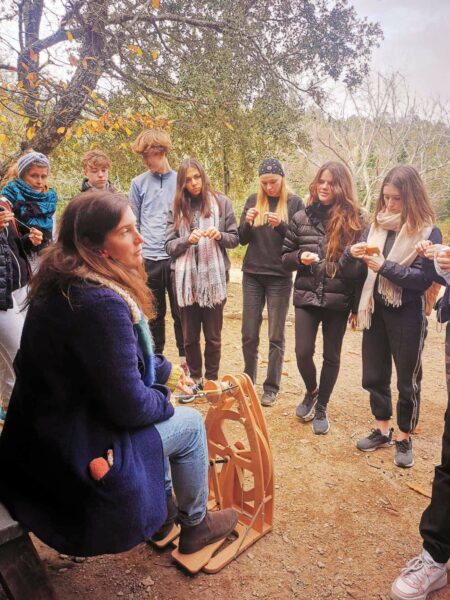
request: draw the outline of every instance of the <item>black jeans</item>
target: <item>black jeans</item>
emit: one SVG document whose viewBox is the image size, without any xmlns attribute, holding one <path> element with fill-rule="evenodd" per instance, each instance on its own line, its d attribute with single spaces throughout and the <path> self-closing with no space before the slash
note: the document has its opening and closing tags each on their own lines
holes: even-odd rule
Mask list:
<svg viewBox="0 0 450 600">
<path fill-rule="evenodd" d="M 206 379 L 217 380 L 218 376 L 221 354 L 221 335 L 225 300 L 222 304 L 209 308 L 201 307 L 196 303 L 190 306 L 179 308 L 184 338 L 184 346 L 186 353 L 186 358 L 192 379 L 200 379 L 202 376 L 202 359 L 200 341 L 200 334 L 202 327 L 205 341 L 205 349 L 204 353 L 205 365 L 205 375 Z"/>
<path fill-rule="evenodd" d="M 242 347 L 245 365 L 244 372 L 248 374 L 255 384 L 257 375 L 258 352 L 263 309 L 267 300 L 268 318 L 269 351 L 267 375 L 263 385 L 264 392 L 279 392 L 285 347 L 285 325 L 292 287 L 292 276 L 282 277 L 267 275 L 259 275 L 244 273 L 243 280 Z"/>
<path fill-rule="evenodd" d="M 450 322 L 446 329 L 446 339 L 445 350 L 448 404 L 445 416 L 445 424 L 442 442 L 442 453 L 441 464 L 436 467 L 432 490 L 432 498 L 430 504 L 423 514 L 420 525 L 420 532 L 424 541 L 423 546 L 431 555 L 436 562 L 445 563 L 450 559 Z"/>
<path fill-rule="evenodd" d="M 420 394 L 422 375 L 421 357 L 427 330 L 427 320 L 424 314 L 422 297 L 397 308 L 387 308 L 377 303 L 372 318 L 371 328 L 363 331 L 362 357 L 363 371 L 362 384 L 364 389 L 370 393 L 370 402 L 372 413 L 376 420 L 388 421 L 392 416 L 391 380 L 393 359 L 397 374 L 397 386 L 399 394 L 397 405 L 397 423 L 400 430 L 405 433 L 411 432 L 418 424 L 420 404 Z"/>
<path fill-rule="evenodd" d="M 322 323 L 323 346 L 323 361 L 318 389 L 318 401 L 323 407 L 327 405 L 337 379 L 340 367 L 340 359 L 342 343 L 346 329 L 349 311 L 339 311 L 318 307 L 308 306 L 306 307 L 297 307 L 295 311 L 295 332 L 297 365 L 307 390 L 312 393 L 317 387 L 317 380 L 316 369 L 313 358 L 315 349 L 315 343 L 319 324 Z"/>
<path fill-rule="evenodd" d="M 154 294 L 156 306 L 156 318 L 149 323 L 155 346 L 155 353 L 159 354 L 163 354 L 165 342 L 166 290 L 168 294 L 172 316 L 174 323 L 174 330 L 179 356 L 185 356 L 182 328 L 177 304 L 171 283 L 171 271 L 170 267 L 171 259 L 157 261 L 145 259 L 144 263 L 147 274 L 147 284 Z"/>
</svg>

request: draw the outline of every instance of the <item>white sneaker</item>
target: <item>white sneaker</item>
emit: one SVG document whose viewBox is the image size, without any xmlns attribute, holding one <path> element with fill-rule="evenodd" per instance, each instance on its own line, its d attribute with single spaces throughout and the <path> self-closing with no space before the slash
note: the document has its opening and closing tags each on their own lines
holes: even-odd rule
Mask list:
<svg viewBox="0 0 450 600">
<path fill-rule="evenodd" d="M 446 563 L 436 563 L 427 551 L 423 550 L 421 554 L 409 561 L 398 577 L 392 584 L 390 596 L 392 600 L 426 600 L 430 592 L 437 590 L 443 587 L 447 584 L 447 567 Z"/>
</svg>

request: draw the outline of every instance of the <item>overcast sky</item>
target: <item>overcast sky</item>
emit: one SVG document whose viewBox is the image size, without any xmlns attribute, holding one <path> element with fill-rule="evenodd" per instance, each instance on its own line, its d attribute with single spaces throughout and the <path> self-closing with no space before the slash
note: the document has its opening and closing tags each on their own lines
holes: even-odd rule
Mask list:
<svg viewBox="0 0 450 600">
<path fill-rule="evenodd" d="M 384 38 L 379 48 L 374 51 L 372 65 L 373 69 L 384 73 L 398 70 L 405 75 L 410 86 L 425 98 L 439 98 L 445 102 L 450 101 L 450 0 L 348 0 L 354 6 L 359 16 L 366 16 L 372 21 L 379 21 L 383 30 Z"/>
</svg>

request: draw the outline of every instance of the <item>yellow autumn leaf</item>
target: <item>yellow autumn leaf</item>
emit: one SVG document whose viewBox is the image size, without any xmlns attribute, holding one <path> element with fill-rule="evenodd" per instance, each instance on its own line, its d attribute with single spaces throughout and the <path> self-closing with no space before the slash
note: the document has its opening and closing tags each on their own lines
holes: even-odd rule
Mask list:
<svg viewBox="0 0 450 600">
<path fill-rule="evenodd" d="M 76 131 L 76 134 L 78 138 L 81 138 L 83 134 L 83 131 L 82 127 L 78 127 Z"/>
<path fill-rule="evenodd" d="M 67 38 L 69 42 L 71 42 L 75 39 L 74 38 L 73 34 L 69 31 L 67 33 Z"/>
<path fill-rule="evenodd" d="M 36 128 L 35 127 L 31 127 L 27 129 L 26 136 L 28 140 L 31 140 L 34 136 L 36 132 Z"/>
<path fill-rule="evenodd" d="M 129 128 L 125 126 L 124 129 L 128 136 L 131 136 L 132 132 Z"/>
<path fill-rule="evenodd" d="M 60 134 L 64 134 L 66 130 L 66 128 L 64 127 L 60 127 L 57 129 L 57 133 Z"/>
<path fill-rule="evenodd" d="M 129 44 L 128 47 L 130 50 L 139 56 L 142 56 L 143 52 L 141 48 L 138 46 L 133 44 Z"/>
<path fill-rule="evenodd" d="M 158 0 L 151 0 L 151 4 L 154 9 L 158 10 L 160 7 L 160 1 Z"/>
<path fill-rule="evenodd" d="M 3 143 L 7 141 L 7 137 L 6 134 L 2 134 L 4 133 L 0 134 L 0 143 Z"/>
<path fill-rule="evenodd" d="M 158 58 L 159 52 L 157 50 L 153 50 L 151 54 L 152 59 L 155 60 Z"/>
<path fill-rule="evenodd" d="M 232 124 L 228 122 L 226 122 L 224 123 L 226 127 L 230 130 L 234 131 L 234 128 Z"/>
<path fill-rule="evenodd" d="M 7 123 L 7 119 L 4 115 L 0 115 L 0 121 L 4 123 Z"/>
</svg>

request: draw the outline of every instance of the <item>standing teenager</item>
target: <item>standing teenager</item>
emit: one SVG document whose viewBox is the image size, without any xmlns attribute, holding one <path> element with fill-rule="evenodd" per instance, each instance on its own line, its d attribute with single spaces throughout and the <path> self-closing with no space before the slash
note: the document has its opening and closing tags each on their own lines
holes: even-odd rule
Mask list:
<svg viewBox="0 0 450 600">
<path fill-rule="evenodd" d="M 421 357 L 427 330 L 424 292 L 431 286 L 432 278 L 424 271 L 423 258 L 418 256 L 415 246 L 421 240 L 429 240 L 433 243 L 441 243 L 441 233 L 434 223 L 434 212 L 419 174 L 412 166 L 402 165 L 393 168 L 384 179 L 375 210 L 374 221 L 366 230 L 358 243 L 351 246 L 345 254 L 343 262 L 356 262 L 365 263 L 367 270 L 358 310 L 358 324 L 363 330 L 362 360 L 363 364 L 363 388 L 370 393 L 370 406 L 377 425 L 370 434 L 357 442 L 357 448 L 362 451 L 373 451 L 393 444 L 393 429 L 389 427 L 392 415 L 391 380 L 393 359 L 397 373 L 397 386 L 399 395 L 397 405 L 397 422 L 399 430 L 397 436 L 394 462 L 397 466 L 406 468 L 415 465 L 410 434 L 417 426 L 419 418 L 421 381 L 422 377 Z"/>
<path fill-rule="evenodd" d="M 182 329 L 178 311 L 170 280 L 170 259 L 164 247 L 168 212 L 173 202 L 176 188 L 176 172 L 170 168 L 168 156 L 172 148 L 170 136 L 164 131 L 157 129 L 151 129 L 142 132 L 135 141 L 132 147 L 133 152 L 141 156 L 148 170 L 132 180 L 129 198 L 137 219 L 137 225 L 144 239 L 143 251 L 144 263 L 148 278 L 148 285 L 154 294 L 156 305 L 156 318 L 150 323 L 156 353 L 163 353 L 165 344 L 166 291 L 168 295 L 173 320 L 176 343 L 182 366 L 186 368 Z"/>
<path fill-rule="evenodd" d="M 242 268 L 243 272 L 242 346 L 245 366 L 244 370 L 256 384 L 257 376 L 258 351 L 263 310 L 267 301 L 269 345 L 268 367 L 261 400 L 263 406 L 273 405 L 279 392 L 285 346 L 285 324 L 292 286 L 292 275 L 284 269 L 281 259 L 282 245 L 289 223 L 296 212 L 303 208 L 303 202 L 298 196 L 288 193 L 284 170 L 280 162 L 274 158 L 267 158 L 259 165 L 259 189 L 257 194 L 253 194 L 247 199 L 240 219 L 239 232 L 240 243 L 247 246 Z"/>
<path fill-rule="evenodd" d="M 448 321 L 450 314 L 450 247 L 434 246 L 428 241 L 421 241 L 416 248 L 421 256 L 432 259 L 425 262 L 425 268 L 433 267 L 433 257 L 435 270 L 434 277 L 442 284 L 446 285 L 445 294 L 439 302 L 438 317 L 441 322 L 447 321 L 445 344 L 445 358 L 448 401 L 444 419 L 445 426 L 442 441 L 441 463 L 435 469 L 432 491 L 431 502 L 423 514 L 420 523 L 420 533 L 423 540 L 423 546 L 420 554 L 408 562 L 391 586 L 391 600 L 426 600 L 428 594 L 447 585 L 447 563 L 450 559 L 450 325 Z"/>
<path fill-rule="evenodd" d="M 27 258 L 27 251 L 33 246 L 39 246 L 42 242 L 42 233 L 33 227 L 26 235 L 20 235 L 14 216 L 11 205 L 7 200 L 3 198 L 0 202 L 0 425 L 4 421 L 15 379 L 13 364 L 19 345 L 26 313 L 24 309 L 31 271 Z"/>
<path fill-rule="evenodd" d="M 5 197 L 11 205 L 15 216 L 22 223 L 18 223 L 18 229 L 21 236 L 29 233 L 29 228 L 33 227 L 42 232 L 42 241 L 38 246 L 30 245 L 26 250 L 27 255 L 32 271 L 36 270 L 40 262 L 39 253 L 52 241 L 56 223 L 56 209 L 58 198 L 54 189 L 48 187 L 48 178 L 50 170 L 50 164 L 46 155 L 31 150 L 19 158 L 15 169 L 16 175 L 1 189 L 1 196 Z"/>
<path fill-rule="evenodd" d="M 203 369 L 200 342 L 200 333 L 202 329 L 205 339 L 204 372 L 206 379 L 217 380 L 221 354 L 221 333 L 223 321 L 223 311 L 227 295 L 227 284 L 230 265 L 227 250 L 236 247 L 239 242 L 236 220 L 230 200 L 224 195 L 214 191 L 211 187 L 209 179 L 202 166 L 196 159 L 185 159 L 178 170 L 175 198 L 172 210 L 169 212 L 165 247 L 168 254 L 173 260 L 172 265 L 174 272 L 174 287 L 181 318 L 187 362 L 192 378 L 197 385 L 194 391 L 202 386 Z"/>
<path fill-rule="evenodd" d="M 342 342 L 350 312 L 354 308 L 357 268 L 344 276 L 339 265 L 339 260 L 346 246 L 359 238 L 363 229 L 363 222 L 354 193 L 351 175 L 345 166 L 336 162 L 327 162 L 320 168 L 309 188 L 310 194 L 306 209 L 296 214 L 289 226 L 284 243 L 282 260 L 286 268 L 297 271 L 294 290 L 296 355 L 298 367 L 306 388 L 306 393 L 302 402 L 297 406 L 296 415 L 304 422 L 313 419 L 313 430 L 315 434 L 328 434 L 330 425 L 327 414 L 327 406 L 339 373 Z M 322 324 L 323 344 L 323 364 L 318 382 L 313 358 L 319 324 Z"/>
</svg>

